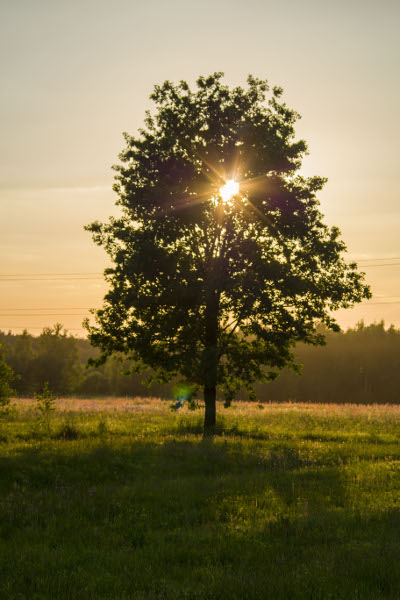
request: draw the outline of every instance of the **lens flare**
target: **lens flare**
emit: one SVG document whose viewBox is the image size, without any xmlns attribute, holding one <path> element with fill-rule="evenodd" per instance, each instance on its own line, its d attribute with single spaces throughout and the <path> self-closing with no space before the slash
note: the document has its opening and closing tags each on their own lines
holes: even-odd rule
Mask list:
<svg viewBox="0 0 400 600">
<path fill-rule="evenodd" d="M 233 180 L 228 180 L 224 186 L 219 189 L 219 192 L 223 202 L 229 202 L 232 198 L 234 196 L 239 193 L 239 183 Z"/>
</svg>

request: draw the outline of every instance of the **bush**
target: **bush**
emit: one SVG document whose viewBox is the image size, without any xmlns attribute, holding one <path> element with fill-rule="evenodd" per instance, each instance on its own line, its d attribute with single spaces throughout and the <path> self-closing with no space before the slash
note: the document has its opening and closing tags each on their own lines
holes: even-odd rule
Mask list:
<svg viewBox="0 0 400 600">
<path fill-rule="evenodd" d="M 60 429 L 54 437 L 56 438 L 54 439 L 60 439 L 68 441 L 76 440 L 79 436 L 79 432 L 77 428 L 71 423 L 67 422 L 62 425 Z"/>
<path fill-rule="evenodd" d="M 51 415 L 55 410 L 55 405 L 56 397 L 49 389 L 47 381 L 43 386 L 42 394 L 40 395 L 34 394 L 37 402 L 37 408 L 40 414 L 40 420 L 46 427 L 48 433 L 50 434 L 50 429 Z"/>
<path fill-rule="evenodd" d="M 0 343 L 0 415 L 8 414 L 11 409 L 11 401 L 10 399 L 14 392 L 10 385 L 15 378 L 14 374 L 12 370 L 6 362 L 5 359 L 4 353 L 2 349 L 2 345 Z"/>
</svg>

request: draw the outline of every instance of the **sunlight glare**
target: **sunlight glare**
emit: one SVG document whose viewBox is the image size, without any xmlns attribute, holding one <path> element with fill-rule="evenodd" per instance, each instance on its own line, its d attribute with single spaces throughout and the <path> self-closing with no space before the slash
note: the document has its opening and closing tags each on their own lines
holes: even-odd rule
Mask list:
<svg viewBox="0 0 400 600">
<path fill-rule="evenodd" d="M 233 196 L 235 196 L 239 191 L 239 183 L 233 180 L 228 180 L 224 186 L 219 189 L 219 192 L 222 198 L 223 202 L 229 202 Z"/>
</svg>

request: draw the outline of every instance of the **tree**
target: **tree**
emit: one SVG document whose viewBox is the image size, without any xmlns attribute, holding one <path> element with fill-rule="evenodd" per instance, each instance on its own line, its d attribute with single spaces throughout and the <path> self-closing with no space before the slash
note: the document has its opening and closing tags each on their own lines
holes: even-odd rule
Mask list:
<svg viewBox="0 0 400 600">
<path fill-rule="evenodd" d="M 12 370 L 6 362 L 1 343 L 0 346 L 0 415 L 8 412 L 10 408 L 10 398 L 13 393 L 13 391 L 10 385 L 14 379 L 14 374 Z"/>
<path fill-rule="evenodd" d="M 146 113 L 145 126 L 136 138 L 124 133 L 126 146 L 120 156 L 114 188 L 123 214 L 104 223 L 95 222 L 88 226 L 95 243 L 104 247 L 114 265 L 104 272 L 110 287 L 102 308 L 95 313 L 95 324 L 85 323 L 91 343 L 101 349 L 100 363 L 113 353 L 127 354 L 135 369 L 152 368 L 161 382 L 179 376 L 204 391 L 206 432 L 215 427 L 217 387 L 224 393 L 227 406 L 242 386 L 253 399 L 253 382 L 273 380 L 285 365 L 295 369 L 292 347 L 300 341 L 316 345 L 324 343 L 324 338 L 315 328 L 319 321 L 331 329 L 339 329 L 331 312 L 371 296 L 355 263 L 347 264 L 342 255 L 346 249 L 337 227 L 329 228 L 323 222 L 316 194 L 327 181 L 320 177 L 304 178 L 298 172 L 307 149 L 306 142 L 294 138 L 294 123 L 300 116 L 280 101 L 282 88 L 269 88 L 268 82 L 249 76 L 247 88 L 230 88 L 222 83 L 222 72 L 197 80 L 195 92 L 184 81 L 156 86 L 151 97 L 157 109 Z"/>
<path fill-rule="evenodd" d="M 8 363 L 16 375 L 16 380 L 14 384 L 17 395 L 28 395 L 32 392 L 35 376 L 33 367 L 35 358 L 34 345 L 34 339 L 25 329 L 21 334 L 14 336 L 7 336 L 8 343 L 6 347 Z"/>
<path fill-rule="evenodd" d="M 57 394 L 66 393 L 70 393 L 75 389 L 79 382 L 80 376 L 80 371 L 79 354 L 77 346 L 76 339 L 65 330 L 62 324 L 57 323 L 52 327 L 45 327 L 37 340 L 37 353 L 32 363 L 32 367 L 35 377 L 34 386 L 35 390 L 41 390 L 45 383 Z"/>
</svg>

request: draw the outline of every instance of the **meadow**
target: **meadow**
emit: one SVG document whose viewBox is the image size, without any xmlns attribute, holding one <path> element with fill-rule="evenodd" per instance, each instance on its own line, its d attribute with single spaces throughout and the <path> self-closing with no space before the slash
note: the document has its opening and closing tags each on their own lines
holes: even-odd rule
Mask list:
<svg viewBox="0 0 400 600">
<path fill-rule="evenodd" d="M 14 413 L 0 421 L 0 598 L 13 600 L 96 599 L 118 600 L 351 599 L 399 599 L 400 593 L 400 406 L 382 406 L 238 403 L 227 410 L 220 406 L 215 438 L 203 439 L 201 412 L 171 411 L 168 402 L 155 399 L 87 399 L 57 399 L 56 409 L 45 423 L 32 400 L 16 400 Z"/>
</svg>

